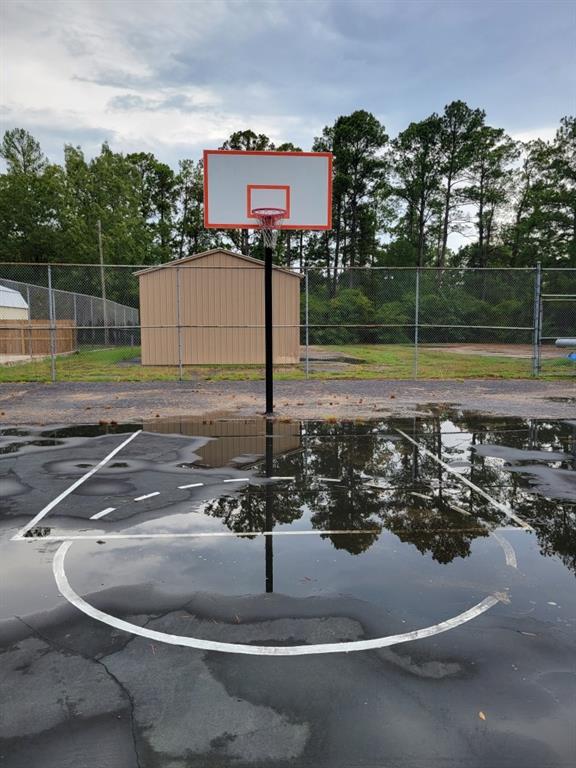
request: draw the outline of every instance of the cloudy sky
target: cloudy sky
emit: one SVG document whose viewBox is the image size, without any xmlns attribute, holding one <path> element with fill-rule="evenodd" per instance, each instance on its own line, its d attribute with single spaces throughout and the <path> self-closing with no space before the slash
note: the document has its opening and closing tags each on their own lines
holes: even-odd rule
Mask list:
<svg viewBox="0 0 576 768">
<path fill-rule="evenodd" d="M 420 120 L 455 98 L 486 109 L 488 120 L 519 138 L 551 137 L 562 115 L 576 112 L 576 2 L 572 0 L 479 0 L 405 0 L 398 2 L 359 0 L 196 0 L 72 0 L 0 0 L 2 57 L 1 111 L 2 129 L 20 126 L 35 134 L 52 160 L 61 161 L 64 143 L 80 144 L 91 156 L 106 139 L 116 151 L 147 150 L 174 166 L 181 157 L 198 157 L 201 149 L 218 147 L 232 131 L 249 127 L 278 141 L 291 141 L 308 150 L 315 136 L 338 116 L 362 107 L 376 114 L 392 136 L 413 120 Z"/>
</svg>

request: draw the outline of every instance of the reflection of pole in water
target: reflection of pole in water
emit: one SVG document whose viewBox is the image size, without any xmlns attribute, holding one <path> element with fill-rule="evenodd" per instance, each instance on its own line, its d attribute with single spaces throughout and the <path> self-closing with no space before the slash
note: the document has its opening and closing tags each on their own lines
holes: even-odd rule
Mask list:
<svg viewBox="0 0 576 768">
<path fill-rule="evenodd" d="M 412 478 L 414 485 L 418 479 L 419 471 L 419 460 L 418 448 L 415 441 L 413 448 Z M 417 437 L 417 421 L 415 416 L 413 422 L 413 440 L 416 441 Z"/>
<path fill-rule="evenodd" d="M 269 535 L 264 537 L 265 541 L 265 584 L 267 593 L 272 593 L 274 588 L 273 571 L 273 536 Z M 274 425 L 272 420 L 266 419 L 266 433 L 265 454 L 266 478 L 272 477 L 273 469 L 273 437 Z M 265 487 L 265 531 L 271 532 L 274 526 L 273 511 L 272 485 L 269 481 Z"/>
</svg>

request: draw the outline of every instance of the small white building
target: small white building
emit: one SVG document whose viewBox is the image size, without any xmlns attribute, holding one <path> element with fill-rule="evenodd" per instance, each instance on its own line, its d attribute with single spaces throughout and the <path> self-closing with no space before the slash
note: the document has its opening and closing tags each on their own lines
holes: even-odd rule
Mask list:
<svg viewBox="0 0 576 768">
<path fill-rule="evenodd" d="M 0 284 L 0 320 L 29 320 L 29 309 L 28 305 L 21 294 L 17 291 Z"/>
</svg>

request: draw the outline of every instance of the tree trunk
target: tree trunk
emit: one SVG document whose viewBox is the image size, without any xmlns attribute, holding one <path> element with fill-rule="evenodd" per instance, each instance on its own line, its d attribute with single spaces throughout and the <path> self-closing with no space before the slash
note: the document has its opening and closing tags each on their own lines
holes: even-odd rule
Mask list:
<svg viewBox="0 0 576 768">
<path fill-rule="evenodd" d="M 444 205 L 444 213 L 442 229 L 442 237 L 440 253 L 438 255 L 438 266 L 442 268 L 445 266 L 445 261 L 447 246 L 450 213 L 451 193 L 453 173 L 453 160 L 452 158 L 448 172 Z"/>
<path fill-rule="evenodd" d="M 184 243 L 186 220 L 188 208 L 188 196 L 186 188 L 184 194 L 183 209 L 182 218 L 180 232 L 180 237 L 179 252 L 178 257 L 180 260 L 183 256 Z"/>
<path fill-rule="evenodd" d="M 478 227 L 478 239 L 479 261 L 479 266 L 484 267 L 484 177 L 482 172 L 480 180 L 479 195 Z"/>
<path fill-rule="evenodd" d="M 425 248 L 425 198 L 423 194 L 421 194 L 418 215 L 418 248 L 417 265 L 419 268 L 423 266 Z"/>
</svg>

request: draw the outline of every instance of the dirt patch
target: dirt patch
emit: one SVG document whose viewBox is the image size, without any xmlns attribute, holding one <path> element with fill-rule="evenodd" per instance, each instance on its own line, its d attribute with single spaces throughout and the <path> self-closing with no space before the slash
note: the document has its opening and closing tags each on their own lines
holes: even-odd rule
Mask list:
<svg viewBox="0 0 576 768">
<path fill-rule="evenodd" d="M 431 351 L 436 351 L 449 352 L 457 354 L 488 356 L 497 356 L 524 359 L 531 359 L 533 355 L 533 349 L 532 345 L 508 344 L 439 344 L 437 345 L 421 345 L 420 348 Z M 542 347 L 541 352 L 541 357 L 548 359 L 556 359 L 563 356 L 562 351 L 553 347 Z"/>
<path fill-rule="evenodd" d="M 574 418 L 574 383 L 525 380 L 488 381 L 484 380 L 411 382 L 390 380 L 344 381 L 282 381 L 275 384 L 275 407 L 278 418 L 311 419 L 367 419 L 390 415 L 411 416 L 430 413 L 431 409 L 448 406 L 461 410 L 494 415 L 557 419 Z M 264 382 L 229 382 L 91 383 L 63 383 L 55 384 L 4 385 L 0 390 L 0 424 L 59 424 L 142 421 L 155 418 L 186 415 L 219 418 L 242 418 L 261 414 L 264 409 Z"/>
</svg>

